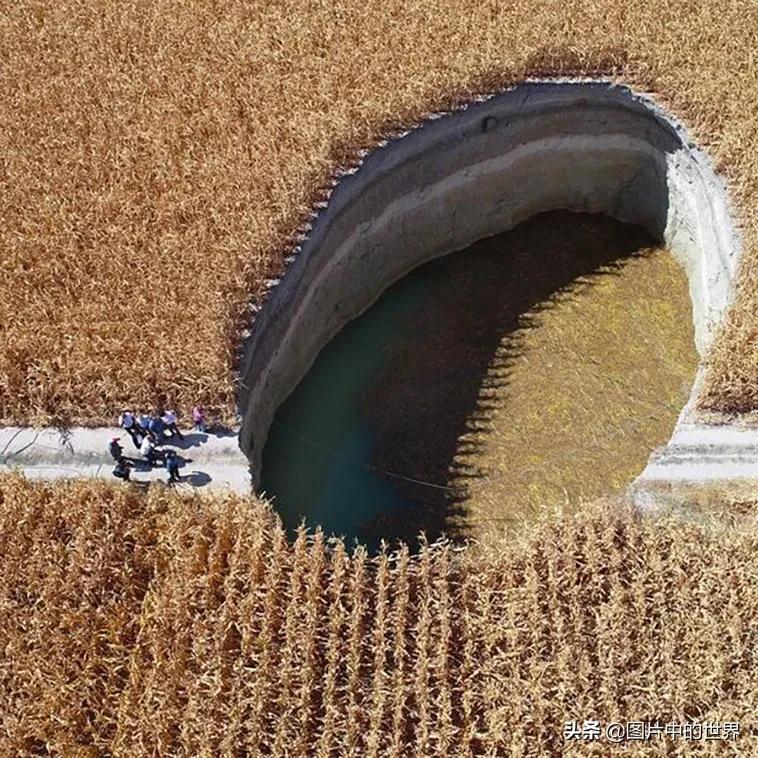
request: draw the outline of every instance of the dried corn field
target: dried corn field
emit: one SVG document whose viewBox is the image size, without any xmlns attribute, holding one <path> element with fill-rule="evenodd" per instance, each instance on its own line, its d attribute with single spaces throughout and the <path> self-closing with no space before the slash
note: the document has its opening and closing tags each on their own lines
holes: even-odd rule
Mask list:
<svg viewBox="0 0 758 758">
<path fill-rule="evenodd" d="M 128 755 L 276 754 L 281 755 L 548 755 L 560 752 L 564 720 L 740 720 L 743 732 L 738 742 L 631 743 L 630 755 L 737 751 L 749 755 L 758 684 L 755 677 L 756 555 L 753 532 L 737 527 L 726 530 L 671 521 L 642 521 L 608 506 L 538 527 L 528 541 L 487 553 L 438 545 L 411 558 L 405 551 L 371 557 L 315 535 L 288 543 L 271 512 L 262 504 L 242 499 L 184 499 L 155 487 L 146 497 L 102 484 L 33 485 L 20 478 L 5 478 L 0 489 L 0 650 L 1 754 Z M 578 746 L 576 754 L 608 755 L 608 743 Z"/>
<path fill-rule="evenodd" d="M 235 357 L 251 303 L 262 300 L 266 279 L 279 274 L 288 249 L 315 201 L 322 197 L 335 168 L 352 163 L 361 148 L 433 111 L 453 107 L 477 93 L 497 91 L 530 75 L 609 75 L 656 93 L 671 112 L 682 119 L 728 177 L 743 231 L 746 251 L 738 304 L 714 351 L 702 404 L 720 411 L 758 410 L 758 219 L 753 202 L 758 188 L 758 118 L 755 83 L 758 72 L 758 6 L 749 0 L 716 0 L 707 3 L 590 1 L 586 2 L 441 2 L 437 0 L 316 3 L 296 2 L 114 2 L 21 0 L 0 10 L 0 327 L 0 422 L 108 422 L 121 405 L 169 402 L 185 410 L 198 400 L 230 419 L 234 413 Z"/>
</svg>

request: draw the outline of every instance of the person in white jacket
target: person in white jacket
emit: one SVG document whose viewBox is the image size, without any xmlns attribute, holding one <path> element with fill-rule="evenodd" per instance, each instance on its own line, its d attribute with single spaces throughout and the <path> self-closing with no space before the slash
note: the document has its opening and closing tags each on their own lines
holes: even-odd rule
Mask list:
<svg viewBox="0 0 758 758">
<path fill-rule="evenodd" d="M 143 432 L 131 410 L 125 409 L 119 417 L 119 426 L 125 430 L 130 436 L 136 448 L 139 449 L 143 439 Z"/>
<path fill-rule="evenodd" d="M 162 452 L 157 450 L 155 442 L 155 437 L 152 433 L 148 433 L 143 440 L 140 447 L 140 451 L 144 458 L 149 462 L 151 466 L 155 465 L 159 460 L 164 462 L 165 458 L 165 454 Z"/>
<path fill-rule="evenodd" d="M 175 411 L 168 409 L 163 412 L 162 417 L 166 430 L 170 432 L 172 437 L 177 436 L 181 441 L 183 437 L 177 426 L 177 415 Z"/>
</svg>

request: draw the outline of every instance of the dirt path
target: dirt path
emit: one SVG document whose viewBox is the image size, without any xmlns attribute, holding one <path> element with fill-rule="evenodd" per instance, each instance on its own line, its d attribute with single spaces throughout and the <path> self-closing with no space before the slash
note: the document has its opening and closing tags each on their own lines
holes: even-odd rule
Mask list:
<svg viewBox="0 0 758 758">
<path fill-rule="evenodd" d="M 666 447 L 654 453 L 638 481 L 645 482 L 711 482 L 739 480 L 754 480 L 758 487 L 758 429 L 741 428 L 724 425 L 717 426 L 689 423 L 678 426 Z"/>
<path fill-rule="evenodd" d="M 63 433 L 58 429 L 44 428 L 5 427 L 0 430 L 0 473 L 19 469 L 27 478 L 66 478 L 90 476 L 116 480 L 111 473 L 115 464 L 108 451 L 109 441 L 118 435 L 125 455 L 136 462 L 131 477 L 133 482 L 167 481 L 168 475 L 163 466 L 149 467 L 126 433 L 118 428 L 75 428 Z M 238 447 L 237 434 L 233 432 L 213 433 L 183 432 L 185 439 L 176 443 L 169 441 L 161 448 L 176 450 L 180 457 L 182 482 L 179 487 L 184 490 L 226 490 L 244 493 L 251 491 L 248 461 Z"/>
</svg>

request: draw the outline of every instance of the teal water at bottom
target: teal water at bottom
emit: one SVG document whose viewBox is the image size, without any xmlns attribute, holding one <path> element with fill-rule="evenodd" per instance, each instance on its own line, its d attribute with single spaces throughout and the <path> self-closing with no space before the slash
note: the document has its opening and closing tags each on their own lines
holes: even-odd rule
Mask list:
<svg viewBox="0 0 758 758">
<path fill-rule="evenodd" d="M 378 516 L 412 507 L 416 503 L 396 487 L 393 478 L 372 469 L 371 462 L 376 431 L 361 409 L 364 396 L 383 367 L 386 349 L 392 344 L 405 338 L 413 327 L 412 313 L 423 306 L 424 296 L 432 289 L 433 269 L 424 267 L 401 279 L 361 316 L 344 327 L 320 353 L 310 371 L 276 413 L 263 454 L 261 490 L 271 499 L 287 530 L 294 530 L 303 520 L 310 529 L 320 525 L 325 533 L 343 536 L 351 543 L 355 538 L 374 548 L 379 540 L 371 526 Z"/>
</svg>

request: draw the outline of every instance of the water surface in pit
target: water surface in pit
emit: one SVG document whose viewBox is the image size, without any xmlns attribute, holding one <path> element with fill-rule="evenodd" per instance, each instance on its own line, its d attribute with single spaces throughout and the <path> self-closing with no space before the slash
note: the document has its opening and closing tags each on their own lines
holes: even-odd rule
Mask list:
<svg viewBox="0 0 758 758">
<path fill-rule="evenodd" d="M 366 313 L 346 326 L 319 355 L 309 374 L 278 410 L 263 455 L 262 486 L 291 530 L 301 522 L 376 545 L 380 538 L 413 540 L 421 529 L 433 538 L 443 532 L 455 537 L 499 535 L 540 511 L 619 492 L 642 470 L 652 449 L 666 442 L 688 394 L 697 363 L 686 278 L 680 266 L 641 230 L 604 217 L 558 211 L 540 215 L 513 230 L 422 266 L 391 287 Z"/>
</svg>

